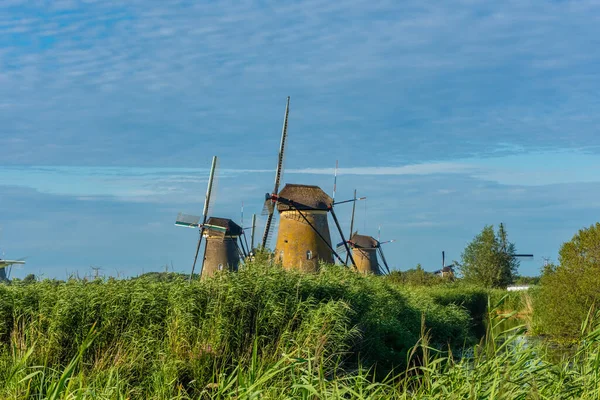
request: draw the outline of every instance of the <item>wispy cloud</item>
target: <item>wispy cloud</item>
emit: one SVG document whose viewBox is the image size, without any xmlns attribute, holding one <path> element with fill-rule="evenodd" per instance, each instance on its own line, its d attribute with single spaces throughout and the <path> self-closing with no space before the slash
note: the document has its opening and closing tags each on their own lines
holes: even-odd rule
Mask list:
<svg viewBox="0 0 600 400">
<path fill-rule="evenodd" d="M 434 174 L 457 173 L 468 173 L 475 168 L 471 165 L 458 163 L 442 162 L 434 162 L 432 163 L 426 163 L 400 166 L 396 167 L 360 167 L 342 168 L 338 169 L 338 174 L 343 175 L 425 175 Z M 315 174 L 334 175 L 335 168 L 305 168 L 303 169 L 293 169 L 286 171 L 287 173 L 298 174 Z"/>
<path fill-rule="evenodd" d="M 74 196 L 82 200 L 91 200 L 103 197 L 113 197 L 122 201 L 172 203 L 186 203 L 202 200 L 204 188 L 208 178 L 209 169 L 142 167 L 131 168 L 123 167 L 78 167 L 28 166 L 24 167 L 5 167 L 0 169 L 0 180 L 5 185 L 28 187 L 44 193 Z M 377 166 L 344 168 L 338 169 L 338 176 L 359 177 L 379 176 L 406 177 L 406 183 L 419 183 L 419 177 L 452 175 L 514 187 L 599 182 L 600 178 L 595 172 L 600 168 L 600 156 L 575 152 L 547 152 L 533 154 L 527 153 L 491 158 L 464 159 L 456 162 L 433 162 L 390 167 Z M 269 190 L 274 171 L 267 169 L 262 170 L 244 169 L 219 169 L 217 177 L 222 181 L 218 189 L 227 197 L 238 197 Z M 283 181 L 312 183 L 315 179 L 310 176 L 333 176 L 334 168 L 286 169 Z M 438 189 L 438 194 L 452 194 L 452 188 Z"/>
<path fill-rule="evenodd" d="M 595 1 L 565 2 L 487 2 L 454 0 L 447 2 L 397 1 L 370 2 L 362 0 L 341 3 L 312 0 L 286 4 L 278 2 L 236 4 L 145 1 L 107 1 L 34 3 L 13 1 L 0 3 L 0 85 L 2 132 L 3 163 L 31 164 L 118 165 L 195 165 L 199 152 L 228 153 L 228 164 L 237 169 L 249 163 L 262 169 L 269 166 L 278 138 L 283 99 L 290 93 L 293 98 L 290 126 L 290 166 L 301 167 L 307 153 L 316 165 L 324 165 L 336 148 L 345 164 L 370 165 L 366 160 L 376 155 L 393 163 L 491 154 L 502 142 L 531 148 L 597 146 L 599 72 L 596 66 L 600 60 L 593 38 L 600 35 L 599 5 Z"/>
</svg>

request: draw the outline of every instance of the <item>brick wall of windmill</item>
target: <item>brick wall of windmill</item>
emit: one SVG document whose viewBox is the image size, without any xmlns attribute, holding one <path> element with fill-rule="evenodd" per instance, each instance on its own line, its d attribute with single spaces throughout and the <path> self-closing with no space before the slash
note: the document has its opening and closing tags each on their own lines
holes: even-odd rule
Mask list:
<svg viewBox="0 0 600 400">
<path fill-rule="evenodd" d="M 222 270 L 237 271 L 240 259 L 237 244 L 236 246 L 237 237 L 232 237 L 228 236 L 224 238 L 214 237 L 209 236 L 206 240 L 206 248 L 203 266 L 202 275 L 203 278 L 213 276 L 217 271 Z"/>
<path fill-rule="evenodd" d="M 331 263 L 333 262 L 333 256 L 330 249 L 308 223 L 304 219 L 298 211 L 284 211 L 280 213 L 280 220 L 275 251 L 275 259 L 282 263 L 284 269 L 297 269 L 306 272 L 316 272 L 318 269 L 319 260 Z M 306 218 L 321 234 L 328 242 L 331 246 L 330 232 L 327 219 L 328 215 L 328 211 L 320 211 L 313 210 L 309 211 L 301 211 Z"/>
<path fill-rule="evenodd" d="M 379 274 L 378 264 L 377 259 L 376 249 L 365 249 L 353 248 L 352 252 L 353 258 L 356 264 L 357 270 L 362 273 L 370 273 Z"/>
</svg>

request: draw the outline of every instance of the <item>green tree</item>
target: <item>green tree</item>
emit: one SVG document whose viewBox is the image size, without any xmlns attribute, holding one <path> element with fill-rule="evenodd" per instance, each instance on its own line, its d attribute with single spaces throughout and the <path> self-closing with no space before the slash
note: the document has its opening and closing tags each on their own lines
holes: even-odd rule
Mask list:
<svg viewBox="0 0 600 400">
<path fill-rule="evenodd" d="M 507 234 L 503 224 L 501 224 L 497 235 L 492 225 L 487 225 L 483 229 L 464 250 L 462 254 L 462 261 L 459 267 L 461 273 L 466 281 L 482 285 L 486 287 L 505 287 L 512 283 L 517 273 L 519 262 L 512 256 L 515 252 L 515 245 L 508 241 Z"/>
<path fill-rule="evenodd" d="M 600 303 L 600 223 L 596 223 L 588 228 L 582 229 L 568 242 L 563 244 L 559 252 L 559 266 L 549 265 L 544 268 L 541 280 L 540 290 L 534 305 L 534 311 L 539 319 L 539 325 L 538 330 L 552 335 L 567 338 L 577 337 L 581 332 L 581 325 L 587 316 L 590 309 L 596 309 Z"/>
</svg>

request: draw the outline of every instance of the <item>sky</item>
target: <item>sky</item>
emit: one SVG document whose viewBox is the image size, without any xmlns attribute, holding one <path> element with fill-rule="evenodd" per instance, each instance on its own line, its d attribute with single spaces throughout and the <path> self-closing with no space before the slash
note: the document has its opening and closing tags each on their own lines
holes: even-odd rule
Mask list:
<svg viewBox="0 0 600 400">
<path fill-rule="evenodd" d="M 556 263 L 560 246 L 580 229 L 596 223 L 600 205 L 600 1 L 392 1 L 219 2 L 131 0 L 127 1 L 0 0 L 0 253 L 7 258 L 27 257 L 27 264 L 11 273 L 17 278 L 31 273 L 48 278 L 91 274 L 91 266 L 100 266 L 104 275 L 127 276 L 168 268 L 189 273 L 198 233 L 173 225 L 178 211 L 200 215 L 212 156 L 219 156 L 218 181 L 210 214 L 240 221 L 243 201 L 245 226 L 257 212 L 261 231 L 263 194 L 272 190 L 286 97 L 291 97 L 284 183 L 316 184 L 332 195 L 334 165 L 339 160 L 336 200 L 350 198 L 354 189 L 368 200 L 358 203 L 355 223 L 360 233 L 396 240 L 383 248 L 393 269 L 405 270 L 419 263 L 428 271 L 440 268 L 442 249 L 450 260 L 459 260 L 463 248 L 486 225 L 504 223 L 519 252 L 534 253 L 535 259 L 521 262 L 520 274 L 537 275 L 546 257 Z M 345 233 L 349 229 L 351 205 L 336 208 Z"/>
</svg>

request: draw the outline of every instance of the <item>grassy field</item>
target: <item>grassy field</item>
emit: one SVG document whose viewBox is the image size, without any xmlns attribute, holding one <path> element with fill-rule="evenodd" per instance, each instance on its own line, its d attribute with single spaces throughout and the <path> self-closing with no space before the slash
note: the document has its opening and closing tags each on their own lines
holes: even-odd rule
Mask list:
<svg viewBox="0 0 600 400">
<path fill-rule="evenodd" d="M 251 265 L 236 274 L 224 274 L 208 281 L 188 283 L 182 277 L 158 275 L 128 280 L 45 282 L 0 286 L 0 397 L 13 399 L 102 398 L 110 399 L 267 398 L 560 398 L 576 392 L 579 398 L 598 398 L 598 368 L 593 357 L 598 357 L 598 336 L 593 329 L 575 359 L 552 365 L 544 361 L 540 349 L 523 346 L 515 334 L 500 342 L 484 335 L 488 293 L 483 289 L 457 285 L 418 287 L 401 286 L 383 277 L 365 277 L 331 265 L 316 275 L 297 274 L 266 265 Z M 456 358 L 449 350 L 466 355 Z"/>
</svg>

